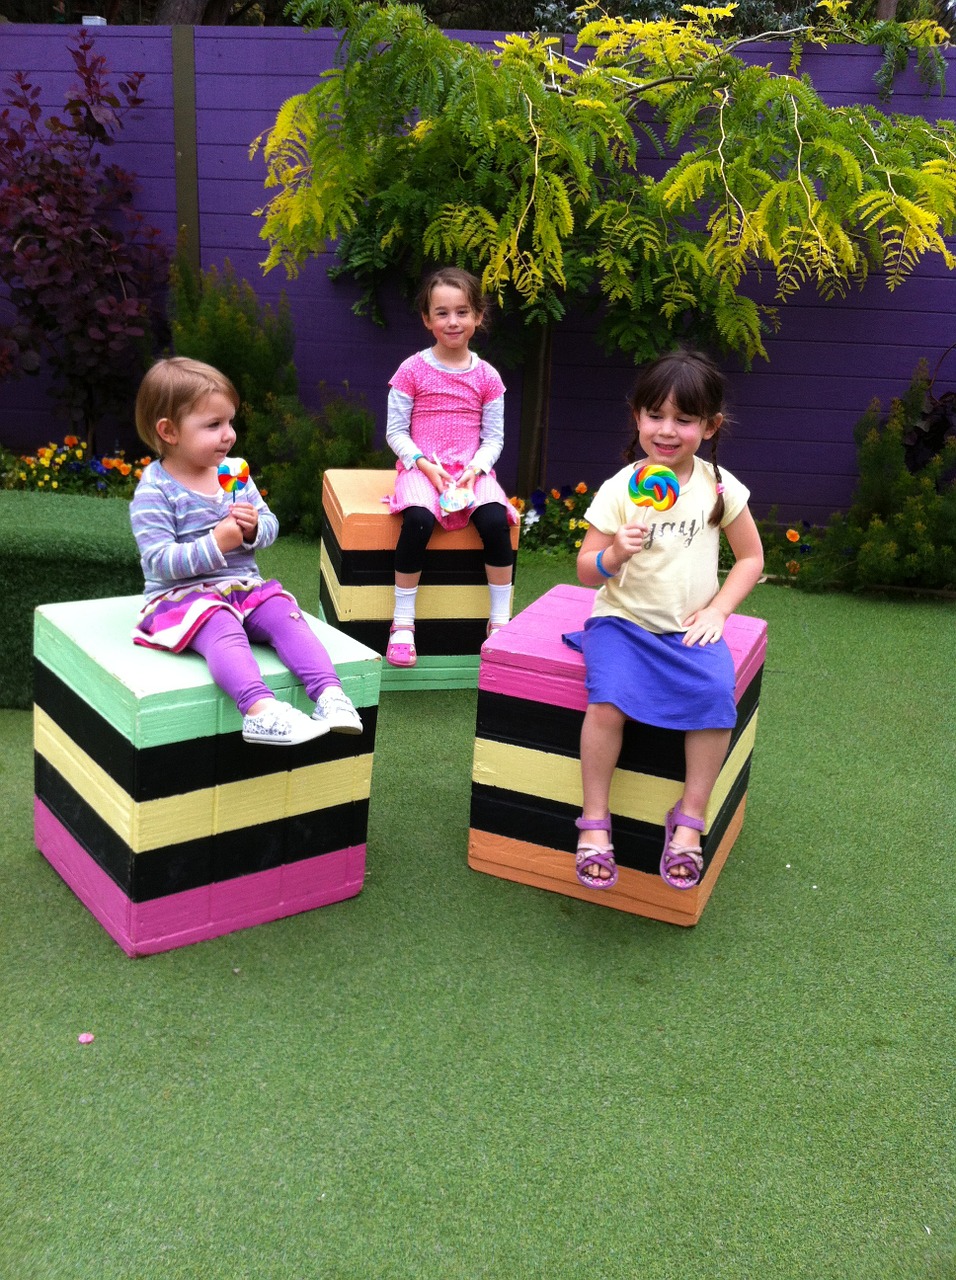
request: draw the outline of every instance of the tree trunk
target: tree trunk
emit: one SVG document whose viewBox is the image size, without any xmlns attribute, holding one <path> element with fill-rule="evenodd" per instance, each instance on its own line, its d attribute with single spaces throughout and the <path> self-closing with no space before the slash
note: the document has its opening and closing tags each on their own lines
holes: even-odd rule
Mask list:
<svg viewBox="0 0 956 1280">
<path fill-rule="evenodd" d="M 536 488 L 543 486 L 546 475 L 550 396 L 553 327 L 548 323 L 532 330 L 532 345 L 525 365 L 522 396 L 517 479 L 517 495 L 525 498 Z"/>
<path fill-rule="evenodd" d="M 893 21 L 896 17 L 898 0 L 877 0 L 875 15 L 877 21 Z"/>
<path fill-rule="evenodd" d="M 159 0 L 153 21 L 157 26 L 190 25 L 225 25 L 234 0 Z"/>
<path fill-rule="evenodd" d="M 155 13 L 153 21 L 156 26 L 193 25 L 198 25 L 202 23 L 206 0 L 159 0 Z"/>
</svg>

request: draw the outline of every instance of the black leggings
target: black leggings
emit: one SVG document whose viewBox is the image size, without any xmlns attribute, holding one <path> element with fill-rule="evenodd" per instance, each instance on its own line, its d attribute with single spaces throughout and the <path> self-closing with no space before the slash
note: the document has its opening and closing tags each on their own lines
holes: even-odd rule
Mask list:
<svg viewBox="0 0 956 1280">
<path fill-rule="evenodd" d="M 402 512 L 403 522 L 395 553 L 395 569 L 399 574 L 418 574 L 423 566 L 426 547 L 437 519 L 428 509 L 418 506 L 410 506 Z M 470 517 L 484 544 L 484 564 L 496 567 L 513 566 L 514 558 L 506 510 L 501 503 L 492 502 L 476 507 Z"/>
</svg>

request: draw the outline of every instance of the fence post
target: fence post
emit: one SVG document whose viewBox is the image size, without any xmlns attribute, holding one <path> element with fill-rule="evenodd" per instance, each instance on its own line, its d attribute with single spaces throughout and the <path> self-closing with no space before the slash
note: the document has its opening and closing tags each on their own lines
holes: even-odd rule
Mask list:
<svg viewBox="0 0 956 1280">
<path fill-rule="evenodd" d="M 184 253 L 189 264 L 198 275 L 201 269 L 200 217 L 198 187 L 198 157 L 196 126 L 196 87 L 194 29 L 192 25 L 177 24 L 171 27 L 175 165 L 176 210 L 179 252 Z"/>
</svg>

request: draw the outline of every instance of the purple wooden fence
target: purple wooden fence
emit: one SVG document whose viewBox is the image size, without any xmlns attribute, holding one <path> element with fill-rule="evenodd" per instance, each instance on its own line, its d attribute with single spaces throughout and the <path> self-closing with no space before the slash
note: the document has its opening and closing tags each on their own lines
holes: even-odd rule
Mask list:
<svg viewBox="0 0 956 1280">
<path fill-rule="evenodd" d="M 821 521 L 849 504 L 855 480 L 854 426 L 875 395 L 885 404 L 905 390 L 918 360 L 924 356 L 932 367 L 955 338 L 956 276 L 935 260 L 892 295 L 877 277 L 844 300 L 825 304 L 808 291 L 781 309 L 782 329 L 765 342 L 770 359 L 746 373 L 730 366 L 733 430 L 722 447 L 721 460 L 751 485 L 758 514 L 776 505 L 782 518 Z M 287 292 L 297 335 L 296 359 L 303 400 L 314 405 L 319 382 L 362 393 L 382 426 L 388 377 L 406 355 L 425 343 L 425 331 L 397 298 L 386 300 L 387 329 L 351 314 L 355 291 L 348 283 L 328 281 L 326 257 L 310 261 L 293 282 L 278 271 L 264 277 L 259 265 L 266 253 L 253 212 L 266 198 L 262 157 L 249 161 L 249 142 L 271 126 L 284 99 L 311 86 L 332 61 L 336 45 L 332 33 L 283 28 L 194 28 L 200 253 L 203 267 L 230 261 L 267 302 Z M 616 467 L 629 434 L 625 399 L 634 371 L 626 357 L 605 355 L 593 342 L 589 320 L 575 315 L 555 335 L 548 484 L 597 483 Z M 144 105 L 128 122 L 115 157 L 140 177 L 139 208 L 174 244 L 177 221 L 171 32 L 169 28 L 115 27 L 96 30 L 96 50 L 105 54 L 111 73 L 145 70 Z M 60 26 L 0 25 L 0 84 L 16 69 L 28 70 L 43 89 L 45 107 L 58 108 L 73 77 L 66 45 L 74 29 Z M 23 450 L 62 435 L 41 379 L 0 383 L 0 443 Z M 873 49 L 848 48 L 805 56 L 804 67 L 828 102 L 877 102 L 873 79 L 881 55 Z M 956 117 L 955 53 L 948 53 L 951 81 L 945 96 L 926 96 L 913 70 L 900 77 L 892 110 L 948 119 Z M 507 441 L 498 471 L 506 487 L 514 485 L 522 371 L 502 368 L 508 388 Z M 937 390 L 956 384 L 956 355 L 942 367 Z M 784 59 L 780 47 L 765 46 L 759 57 Z M 487 45 L 495 38 L 489 33 L 459 33 Z"/>
</svg>

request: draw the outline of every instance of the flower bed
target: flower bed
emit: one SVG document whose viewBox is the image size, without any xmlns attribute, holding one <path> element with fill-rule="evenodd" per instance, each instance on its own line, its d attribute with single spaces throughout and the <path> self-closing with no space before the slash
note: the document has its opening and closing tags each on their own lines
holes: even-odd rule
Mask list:
<svg viewBox="0 0 956 1280">
<path fill-rule="evenodd" d="M 0 451 L 0 488 L 45 493 L 80 494 L 91 496 L 115 496 L 130 499 L 143 469 L 152 459 L 147 456 L 132 462 L 127 461 L 122 450 L 111 456 L 90 454 L 85 443 L 73 435 L 67 435 L 61 444 L 50 443 L 32 454 L 17 456 L 7 451 Z"/>
</svg>

